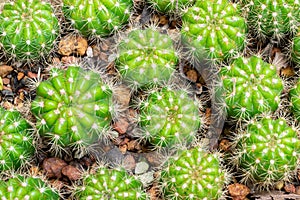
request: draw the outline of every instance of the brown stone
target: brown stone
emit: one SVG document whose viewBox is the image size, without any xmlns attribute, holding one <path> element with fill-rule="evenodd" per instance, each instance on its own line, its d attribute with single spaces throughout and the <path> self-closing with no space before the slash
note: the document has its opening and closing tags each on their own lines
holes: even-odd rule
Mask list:
<svg viewBox="0 0 300 200">
<path fill-rule="evenodd" d="M 230 148 L 231 144 L 229 140 L 227 139 L 222 139 L 219 145 L 219 148 L 224 151 L 228 151 Z"/>
<path fill-rule="evenodd" d="M 73 181 L 77 180 L 81 178 L 82 172 L 77 168 L 71 165 L 68 165 L 62 168 L 62 174 L 66 176 L 71 180 Z"/>
<path fill-rule="evenodd" d="M 198 78 L 198 74 L 196 70 L 192 69 L 186 72 L 188 73 L 186 74 L 189 80 L 191 80 L 193 82 L 197 82 Z"/>
<path fill-rule="evenodd" d="M 0 77 L 2 77 L 2 78 L 6 76 L 12 72 L 13 70 L 14 69 L 10 66 L 6 65 L 1 65 L 0 68 Z"/>
<path fill-rule="evenodd" d="M 37 74 L 29 71 L 27 74 L 28 77 L 32 79 L 37 78 Z"/>
<path fill-rule="evenodd" d="M 46 158 L 43 162 L 42 166 L 46 173 L 46 176 L 49 178 L 61 178 L 62 174 L 62 169 L 68 164 L 63 160 L 58 158 L 52 157 L 54 158 Z"/>
<path fill-rule="evenodd" d="M 250 189 L 246 186 L 242 184 L 236 183 L 234 184 L 232 184 L 228 186 L 228 189 L 229 193 L 233 200 L 245 200 L 247 195 L 250 193 Z"/>
<path fill-rule="evenodd" d="M 78 36 L 72 36 L 68 35 L 68 36 L 63 37 L 59 43 L 58 52 L 59 53 L 64 56 L 68 56 L 72 54 L 72 53 L 78 55 L 83 56 L 85 53 L 87 49 L 88 45 L 87 41 L 85 38 Z"/>
<path fill-rule="evenodd" d="M 289 183 L 286 183 L 284 187 L 284 190 L 289 193 L 296 193 L 296 189 L 294 185 Z"/>
<path fill-rule="evenodd" d="M 10 84 L 10 79 L 8 78 L 3 78 L 2 81 L 4 85 L 6 85 Z"/>
<path fill-rule="evenodd" d="M 136 162 L 133 156 L 129 154 L 130 155 L 125 156 L 124 160 L 123 161 L 123 165 L 126 170 L 131 170 L 131 171 L 135 169 L 136 165 Z"/>
<path fill-rule="evenodd" d="M 72 56 L 65 56 L 61 58 L 61 62 L 64 64 L 73 64 L 78 62 L 78 59 L 76 57 Z"/>
<path fill-rule="evenodd" d="M 120 134 L 125 134 L 129 125 L 128 121 L 126 120 L 127 119 L 122 117 L 120 118 L 113 124 L 113 128 Z"/>
<path fill-rule="evenodd" d="M 24 74 L 23 72 L 19 72 L 17 76 L 17 79 L 20 81 L 22 78 L 23 80 Z"/>
</svg>

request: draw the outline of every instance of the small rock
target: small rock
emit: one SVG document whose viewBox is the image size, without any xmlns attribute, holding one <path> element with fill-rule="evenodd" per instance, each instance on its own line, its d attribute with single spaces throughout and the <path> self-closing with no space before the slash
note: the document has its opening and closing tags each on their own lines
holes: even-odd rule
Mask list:
<svg viewBox="0 0 300 200">
<path fill-rule="evenodd" d="M 127 151 L 127 145 L 125 144 L 120 146 L 119 145 L 119 149 L 122 154 L 125 154 Z"/>
<path fill-rule="evenodd" d="M 152 167 L 159 167 L 164 161 L 165 163 L 165 156 L 158 152 L 154 152 L 156 151 L 153 152 L 145 153 L 144 156 Z"/>
<path fill-rule="evenodd" d="M 145 162 L 142 161 L 142 162 L 137 163 L 135 169 L 135 174 L 137 175 L 142 174 L 147 172 L 149 168 L 149 164 Z"/>
<path fill-rule="evenodd" d="M 131 96 L 130 91 L 130 90 L 127 86 L 123 85 L 119 85 L 114 88 L 114 93 L 113 98 L 116 103 L 121 106 L 125 108 L 127 108 L 129 105 Z"/>
<path fill-rule="evenodd" d="M 125 134 L 129 125 L 128 120 L 127 122 L 126 118 L 122 117 L 120 118 L 113 124 L 113 128 L 120 134 Z"/>
<path fill-rule="evenodd" d="M 10 84 L 10 79 L 8 78 L 3 78 L 2 81 L 4 85 L 6 85 Z"/>
<path fill-rule="evenodd" d="M 277 190 L 281 190 L 284 186 L 284 181 L 279 181 L 275 183 L 275 187 Z"/>
<path fill-rule="evenodd" d="M 159 17 L 159 23 L 160 25 L 164 25 L 168 24 L 169 20 L 168 20 L 167 16 L 163 15 Z"/>
<path fill-rule="evenodd" d="M 139 180 L 141 181 L 144 187 L 145 188 L 152 184 L 152 183 L 154 180 L 154 172 L 150 171 L 151 172 L 148 172 L 138 176 Z"/>
<path fill-rule="evenodd" d="M 198 74 L 196 70 L 192 69 L 188 71 L 187 70 L 187 75 L 186 75 L 189 80 L 193 82 L 197 82 L 198 78 Z"/>
<path fill-rule="evenodd" d="M 72 64 L 77 63 L 78 59 L 76 57 L 72 56 L 65 56 L 61 58 L 61 62 L 64 64 Z"/>
<path fill-rule="evenodd" d="M 58 53 L 59 53 L 64 56 L 68 56 L 72 54 L 72 53 L 78 55 L 83 56 L 85 53 L 87 49 L 88 45 L 87 41 L 85 38 L 78 36 L 72 36 L 68 35 L 63 38 L 62 39 L 59 43 L 59 47 Z"/>
<path fill-rule="evenodd" d="M 295 193 L 298 195 L 300 195 L 300 186 L 297 186 L 296 189 Z"/>
<path fill-rule="evenodd" d="M 250 193 L 250 189 L 246 186 L 242 184 L 236 183 L 234 184 L 232 184 L 228 186 L 228 189 L 229 193 L 233 200 L 245 200 L 247 195 Z"/>
<path fill-rule="evenodd" d="M 68 165 L 62 168 L 62 174 L 68 177 L 69 179 L 69 180 L 73 181 L 78 180 L 81 178 L 82 172 L 77 168 L 71 165 Z"/>
<path fill-rule="evenodd" d="M 295 75 L 295 71 L 293 67 L 289 66 L 285 67 L 287 68 L 281 68 L 280 71 L 280 75 L 286 77 L 291 77 Z"/>
<path fill-rule="evenodd" d="M 5 65 L 1 65 L 0 68 L 0 77 L 2 77 L 2 78 L 6 76 L 11 72 L 13 71 L 13 68 L 11 66 Z"/>
<path fill-rule="evenodd" d="M 51 186 L 57 190 L 61 190 L 65 185 L 65 183 L 59 180 L 50 180 L 49 182 Z"/>
<path fill-rule="evenodd" d="M 284 190 L 289 193 L 296 193 L 296 189 L 294 185 L 289 183 L 286 183 L 284 187 Z"/>
<path fill-rule="evenodd" d="M 19 72 L 17 76 L 17 79 L 20 81 L 25 75 L 23 74 L 25 73 Z"/>
<path fill-rule="evenodd" d="M 141 150 L 142 148 L 138 141 L 136 140 L 132 140 L 128 142 L 127 146 L 127 150 L 131 151 L 134 150 Z"/>
<path fill-rule="evenodd" d="M 46 176 L 49 178 L 61 178 L 62 174 L 62 169 L 68 164 L 63 160 L 58 158 L 52 157 L 54 158 L 48 158 L 44 160 L 42 166 L 46 173 Z"/>
<path fill-rule="evenodd" d="M 133 170 L 135 169 L 136 165 L 136 163 L 134 157 L 132 155 L 128 154 L 129 155 L 126 155 L 123 161 L 123 165 L 126 170 L 134 171 Z"/>
<path fill-rule="evenodd" d="M 37 74 L 29 71 L 27 74 L 28 77 L 32 79 L 37 78 Z"/>
<path fill-rule="evenodd" d="M 120 151 L 118 147 L 114 147 L 114 148 L 109 150 L 105 155 L 106 160 L 111 164 L 115 164 L 118 165 L 123 162 L 124 156 L 121 151 Z"/>
<path fill-rule="evenodd" d="M 87 49 L 86 53 L 88 58 L 89 56 L 90 58 L 93 57 L 93 51 L 92 47 L 89 46 Z"/>
<path fill-rule="evenodd" d="M 223 151 L 228 151 L 230 148 L 231 144 L 229 140 L 227 139 L 222 139 L 219 145 L 219 148 Z"/>
</svg>

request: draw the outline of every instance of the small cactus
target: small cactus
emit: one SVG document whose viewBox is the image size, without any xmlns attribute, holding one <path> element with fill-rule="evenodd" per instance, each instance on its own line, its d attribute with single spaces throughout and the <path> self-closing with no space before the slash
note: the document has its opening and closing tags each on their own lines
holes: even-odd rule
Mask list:
<svg viewBox="0 0 300 200">
<path fill-rule="evenodd" d="M 138 180 L 131 176 L 123 169 L 108 169 L 104 167 L 100 167 L 95 174 L 90 174 L 85 177 L 83 181 L 83 186 L 78 189 L 76 193 L 76 198 L 84 200 L 95 200 L 104 199 L 102 200 L 108 199 L 121 200 L 125 199 L 132 200 L 142 200 L 146 199 L 146 193 L 142 189 L 142 183 Z"/>
<path fill-rule="evenodd" d="M 189 47 L 191 51 L 196 57 L 203 56 L 203 49 L 209 58 L 222 60 L 227 59 L 243 49 L 245 45 L 246 31 L 246 23 L 243 17 L 240 16 L 240 11 L 238 6 L 226 0 L 213 0 L 209 1 L 197 1 L 194 6 L 190 7 L 182 17 L 182 40 Z"/>
<path fill-rule="evenodd" d="M 263 40 L 267 38 L 270 38 L 279 40 L 286 35 L 291 33 L 296 34 L 300 20 L 300 4 L 298 0 L 242 0 L 243 7 L 246 13 L 247 22 L 249 26 L 249 30 L 252 30 L 253 34 L 257 36 Z"/>
<path fill-rule="evenodd" d="M 63 11 L 67 19 L 71 21 L 71 23 L 81 34 L 85 36 L 96 35 L 102 37 L 108 36 L 119 29 L 128 21 L 131 14 L 131 8 L 133 5 L 133 0 L 88 0 L 63 0 Z"/>
<path fill-rule="evenodd" d="M 292 43 L 292 58 L 295 63 L 296 61 L 297 66 L 298 65 L 300 64 L 300 30 L 297 35 L 293 38 Z"/>
<path fill-rule="evenodd" d="M 163 195 L 165 199 L 179 200 L 192 199 L 217 200 L 222 197 L 223 193 L 223 188 L 227 182 L 228 178 L 228 174 L 221 166 L 218 154 L 211 154 L 205 151 L 198 147 L 188 150 L 182 150 L 176 158 L 171 158 L 167 163 L 165 167 L 162 171 L 160 180 L 162 184 L 163 190 Z"/>
<path fill-rule="evenodd" d="M 294 86 L 295 87 L 291 89 L 289 95 L 290 95 L 290 99 L 292 106 L 292 111 L 297 120 L 300 120 L 300 97 L 299 99 L 300 95 L 300 81 L 298 81 L 298 83 Z"/>
<path fill-rule="evenodd" d="M 221 69 L 221 77 L 223 84 L 224 98 L 227 105 L 227 114 L 234 118 L 247 119 L 252 117 L 257 114 L 269 111 L 275 111 L 279 105 L 281 92 L 283 91 L 283 82 L 277 74 L 276 67 L 263 61 L 262 59 L 256 56 L 253 56 L 249 58 L 239 57 L 230 65 Z"/>
<path fill-rule="evenodd" d="M 59 200 L 60 198 L 59 194 L 55 190 L 50 187 L 43 181 L 39 178 L 31 176 L 27 177 L 20 175 L 18 175 L 6 181 L 2 180 L 0 182 L 0 195 L 2 200 L 15 200 L 19 199 L 26 200 L 39 200 L 43 199 L 52 200 Z"/>
<path fill-rule="evenodd" d="M 116 64 L 125 82 L 130 83 L 133 87 L 138 88 L 153 85 L 158 85 L 168 81 L 175 70 L 175 66 L 178 60 L 171 38 L 167 35 L 159 33 L 157 30 L 153 30 L 152 28 L 147 28 L 149 29 L 143 30 L 138 29 L 130 32 L 127 38 L 123 39 L 120 43 L 118 48 L 119 54 Z"/>
<path fill-rule="evenodd" d="M 251 183 L 264 188 L 268 188 L 274 185 L 279 180 L 289 181 L 291 173 L 297 169 L 297 164 L 300 151 L 300 142 L 298 138 L 296 129 L 292 128 L 287 124 L 285 119 L 281 118 L 275 120 L 268 116 L 265 116 L 258 120 L 251 120 L 244 133 L 238 134 L 235 140 L 236 144 L 235 157 L 237 161 L 237 166 L 239 169 L 243 178 L 242 182 Z"/>
<path fill-rule="evenodd" d="M 98 138 L 102 136 L 103 131 L 109 126 L 111 119 L 110 107 L 111 105 L 111 92 L 107 85 L 103 83 L 98 73 L 90 71 L 85 71 L 81 68 L 77 66 L 69 66 L 66 71 L 55 68 L 52 69 L 51 73 L 51 77 L 49 80 L 41 82 L 37 88 L 37 97 L 32 103 L 32 112 L 36 115 L 38 122 L 39 133 L 49 139 L 51 143 L 63 147 L 72 145 L 85 147 L 97 141 Z"/>
<path fill-rule="evenodd" d="M 158 11 L 162 13 L 173 13 L 180 12 L 185 8 L 192 5 L 193 4 L 195 0 L 148 0 L 149 3 Z"/>
<path fill-rule="evenodd" d="M 29 161 L 30 157 L 32 157 L 35 151 L 33 144 L 32 131 L 30 131 L 31 126 L 29 124 L 21 115 L 18 111 L 7 111 L 0 107 L 0 171 L 10 170 L 17 169 L 24 164 Z"/>
<path fill-rule="evenodd" d="M 195 136 L 200 125 L 199 106 L 198 107 L 197 102 L 190 98 L 185 90 L 173 90 L 169 88 L 164 88 L 160 91 L 156 91 L 152 92 L 146 100 L 142 102 L 140 118 L 140 123 L 143 130 L 143 133 L 148 140 L 158 148 L 163 147 L 172 147 L 177 145 L 190 144 L 195 138 Z"/>
<path fill-rule="evenodd" d="M 55 40 L 59 32 L 59 24 L 57 19 L 53 12 L 53 9 L 50 4 L 39 0 L 17 0 L 5 4 L 0 16 L 0 42 L 3 47 L 5 52 L 9 54 L 16 59 L 29 61 L 36 60 L 48 54 L 52 48 Z"/>
</svg>

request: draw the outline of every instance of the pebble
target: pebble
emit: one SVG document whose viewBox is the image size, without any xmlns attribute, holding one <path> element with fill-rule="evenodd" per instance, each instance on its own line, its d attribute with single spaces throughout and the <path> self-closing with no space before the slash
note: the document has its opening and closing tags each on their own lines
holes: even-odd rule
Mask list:
<svg viewBox="0 0 300 200">
<path fill-rule="evenodd" d="M 8 78 L 3 78 L 2 81 L 4 85 L 6 85 L 10 84 L 10 79 Z"/>
<path fill-rule="evenodd" d="M 151 171 L 149 172 L 148 172 L 138 176 L 139 179 L 142 183 L 144 187 L 145 188 L 151 185 L 154 180 L 154 173 L 155 172 Z"/>
<path fill-rule="evenodd" d="M 289 193 L 296 193 L 296 189 L 294 185 L 289 183 L 286 183 L 284 187 L 284 190 Z"/>
<path fill-rule="evenodd" d="M 228 189 L 229 193 L 233 200 L 245 200 L 247 195 L 250 193 L 250 189 L 246 186 L 242 184 L 236 183 L 234 184 L 232 184 L 228 186 Z"/>
<path fill-rule="evenodd" d="M 125 134 L 129 125 L 128 121 L 125 119 L 127 118 L 121 117 L 113 124 L 113 128 L 120 134 Z"/>
<path fill-rule="evenodd" d="M 126 155 L 123 161 L 123 165 L 126 170 L 133 171 L 135 169 L 136 165 L 136 163 L 134 157 L 132 155 L 128 154 L 129 155 Z"/>
<path fill-rule="evenodd" d="M 68 165 L 62 168 L 62 174 L 68 177 L 69 179 L 69 180 L 73 181 L 78 180 L 81 178 L 82 172 L 77 168 L 71 165 Z"/>
<path fill-rule="evenodd" d="M 142 162 L 138 162 L 136 165 L 135 170 L 135 174 L 137 175 L 142 174 L 147 172 L 149 168 L 149 164 L 143 161 Z"/>
<path fill-rule="evenodd" d="M 86 39 L 82 37 L 78 36 L 72 36 L 68 35 L 68 36 L 63 37 L 59 43 L 58 49 L 58 53 L 64 56 L 69 56 L 72 54 L 80 55 L 81 56 L 85 55 L 86 51 L 88 47 L 88 44 Z"/>
<path fill-rule="evenodd" d="M 2 77 L 2 78 L 6 76 L 12 72 L 13 70 L 14 69 L 10 66 L 6 65 L 1 65 L 0 68 L 0 77 Z"/>
<path fill-rule="evenodd" d="M 54 158 L 48 158 L 43 161 L 42 167 L 45 171 L 48 178 L 61 178 L 62 174 L 62 169 L 68 164 L 63 160 L 58 158 L 52 157 Z"/>
</svg>

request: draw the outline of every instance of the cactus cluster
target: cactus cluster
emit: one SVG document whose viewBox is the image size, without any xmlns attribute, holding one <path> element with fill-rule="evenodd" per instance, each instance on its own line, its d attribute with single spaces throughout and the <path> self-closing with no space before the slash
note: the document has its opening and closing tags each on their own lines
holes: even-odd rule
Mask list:
<svg viewBox="0 0 300 200">
<path fill-rule="evenodd" d="M 182 28 L 181 32 L 183 41 L 196 57 L 203 56 L 203 51 L 208 54 L 209 58 L 222 60 L 230 58 L 244 48 L 245 44 L 246 31 L 247 31 L 245 19 L 240 16 L 240 10 L 238 5 L 226 0 L 214 0 L 210 1 L 197 1 L 194 6 L 190 7 L 182 17 Z"/>
<path fill-rule="evenodd" d="M 281 92 L 283 91 L 283 82 L 277 74 L 276 67 L 263 61 L 262 59 L 256 56 L 251 56 L 250 58 L 238 57 L 229 66 L 222 68 L 220 73 L 223 84 L 223 94 L 227 107 L 227 114 L 233 118 L 248 119 L 257 114 L 270 111 L 275 111 L 279 104 Z"/>
<path fill-rule="evenodd" d="M 102 37 L 107 36 L 118 30 L 126 23 L 127 23 L 131 14 L 131 9 L 133 5 L 133 0 L 88 0 L 63 0 L 63 11 L 67 19 L 71 21 L 71 23 L 82 35 L 87 36 L 96 35 Z"/>
<path fill-rule="evenodd" d="M 179 200 L 190 199 L 217 200 L 223 195 L 223 188 L 227 182 L 228 176 L 227 172 L 222 168 L 218 154 L 214 153 L 209 153 L 198 147 L 188 150 L 183 150 L 179 153 L 177 157 L 171 159 L 167 162 L 165 167 L 161 173 L 161 182 L 163 189 L 163 195 L 165 199 L 175 199 Z"/>
<path fill-rule="evenodd" d="M 281 118 L 275 120 L 268 116 L 266 116 L 259 119 L 251 120 L 244 133 L 238 135 L 236 139 L 236 147 L 235 156 L 237 163 L 243 177 L 243 181 L 247 183 L 252 183 L 261 187 L 267 187 L 273 186 L 277 181 L 284 180 L 289 180 L 291 173 L 297 169 L 297 164 L 300 151 L 300 141 L 298 138 L 296 130 L 288 125 L 287 124 L 285 119 Z"/>
<path fill-rule="evenodd" d="M 59 24 L 57 19 L 50 4 L 40 0 L 30 0 L 26 1 L 22 0 L 17 0 L 5 4 L 0 15 L 0 43 L 3 47 L 6 53 L 19 60 L 27 60 L 25 61 L 36 60 L 47 55 L 53 47 L 54 42 L 58 35 L 59 31 Z"/>
<path fill-rule="evenodd" d="M 175 66 L 178 60 L 177 55 L 173 46 L 172 40 L 167 34 L 162 34 L 153 28 L 149 28 L 144 30 L 139 29 L 131 31 L 126 38 L 123 39 L 118 46 L 118 56 L 116 64 L 121 75 L 125 82 L 131 85 L 136 88 L 139 88 L 154 85 L 158 85 L 168 81 L 175 70 Z"/>
<path fill-rule="evenodd" d="M 15 170 L 30 160 L 33 155 L 35 151 L 33 144 L 33 138 L 32 134 L 31 127 L 28 122 L 24 119 L 18 111 L 7 111 L 0 107 L 0 172 L 2 171 L 15 169 Z"/>
<path fill-rule="evenodd" d="M 53 68 L 49 80 L 41 82 L 37 88 L 36 93 L 37 94 L 36 98 L 32 103 L 32 112 L 37 116 L 37 125 L 39 129 L 39 133 L 49 139 L 52 144 L 62 147 L 74 145 L 85 147 L 97 141 L 105 129 L 109 126 L 111 119 L 111 91 L 107 85 L 102 82 L 102 80 L 98 74 L 92 71 L 86 71 L 78 66 L 69 66 L 67 70 L 62 70 L 57 68 Z"/>
<path fill-rule="evenodd" d="M 18 175 L 6 181 L 2 180 L 0 182 L 0 195 L 2 200 L 15 200 L 19 199 L 26 200 L 39 200 L 43 199 L 52 200 L 58 200 L 60 199 L 59 195 L 55 190 L 50 187 L 43 181 L 39 178 L 38 178 L 31 176 L 25 177 L 27 176 Z"/>
<path fill-rule="evenodd" d="M 156 10 L 162 13 L 175 13 L 179 11 L 180 12 L 185 8 L 192 5 L 195 1 L 196 0 L 148 0 L 148 1 L 155 9 Z"/>
<path fill-rule="evenodd" d="M 155 91 L 150 94 L 146 100 L 142 102 L 140 118 L 140 123 L 143 130 L 144 136 L 153 144 L 157 147 L 173 147 L 177 145 L 186 145 L 191 143 L 195 138 L 195 136 L 200 125 L 199 109 L 199 105 L 189 97 L 187 92 L 184 90 L 173 90 L 169 88 L 163 88 L 159 91 Z"/>
<path fill-rule="evenodd" d="M 132 200 L 145 200 L 147 196 L 145 192 L 142 189 L 142 183 L 138 180 L 131 176 L 123 169 L 109 169 L 105 167 L 100 167 L 95 174 L 90 174 L 85 177 L 83 181 L 83 186 L 78 189 L 75 196 L 79 199 L 91 200 L 108 199 L 121 200 L 125 199 Z"/>
</svg>

